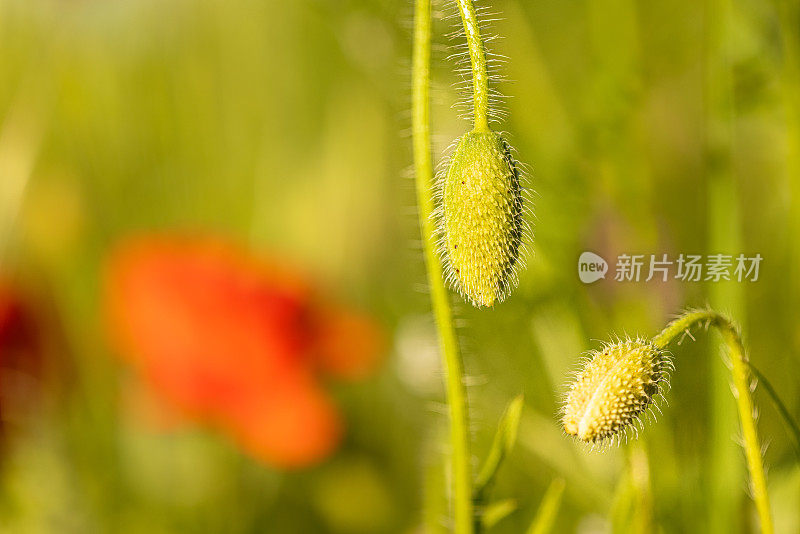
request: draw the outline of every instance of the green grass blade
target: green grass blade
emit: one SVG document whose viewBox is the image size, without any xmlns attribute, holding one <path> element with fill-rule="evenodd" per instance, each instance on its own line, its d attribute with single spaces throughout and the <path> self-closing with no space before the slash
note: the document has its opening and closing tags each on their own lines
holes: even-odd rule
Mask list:
<svg viewBox="0 0 800 534">
<path fill-rule="evenodd" d="M 551 532 L 561 503 L 565 486 L 564 479 L 557 478 L 552 481 L 545 494 L 540 505 L 535 518 L 528 531 L 528 534 L 547 534 Z"/>
<path fill-rule="evenodd" d="M 475 487 L 475 500 L 480 500 L 488 487 L 493 481 L 504 459 L 512 449 L 516 440 L 524 401 L 523 395 L 519 395 L 510 402 L 500 421 L 491 447 L 486 460 L 478 475 Z"/>
<path fill-rule="evenodd" d="M 516 499 L 505 499 L 503 500 L 492 503 L 485 507 L 481 516 L 481 524 L 483 529 L 489 530 L 512 513 L 517 510 L 518 506 Z"/>
</svg>

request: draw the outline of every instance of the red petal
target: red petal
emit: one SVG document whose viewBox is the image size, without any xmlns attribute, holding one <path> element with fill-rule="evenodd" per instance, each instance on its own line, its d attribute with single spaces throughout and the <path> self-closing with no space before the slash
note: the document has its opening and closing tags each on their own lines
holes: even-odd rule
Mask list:
<svg viewBox="0 0 800 534">
<path fill-rule="evenodd" d="M 317 338 L 314 354 L 319 367 L 334 377 L 350 380 L 364 379 L 372 374 L 382 361 L 385 353 L 385 340 L 379 325 L 368 316 L 344 310 L 328 310 L 322 314 L 318 327 Z"/>
<path fill-rule="evenodd" d="M 159 393 L 186 414 L 228 430 L 253 454 L 278 466 L 294 466 L 317 460 L 336 445 L 340 431 L 338 416 L 330 400 L 315 386 L 307 356 L 312 342 L 312 332 L 307 319 L 310 296 L 309 288 L 296 276 L 273 267 L 268 268 L 219 243 L 144 239 L 123 245 L 109 263 L 108 290 L 111 325 L 122 352 Z"/>
<path fill-rule="evenodd" d="M 338 410 L 328 396 L 310 379 L 284 382 L 260 391 L 248 403 L 243 403 L 237 417 L 227 420 L 244 449 L 254 456 L 271 465 L 286 468 L 304 467 L 321 461 L 336 449 L 342 435 L 342 426 Z"/>
</svg>

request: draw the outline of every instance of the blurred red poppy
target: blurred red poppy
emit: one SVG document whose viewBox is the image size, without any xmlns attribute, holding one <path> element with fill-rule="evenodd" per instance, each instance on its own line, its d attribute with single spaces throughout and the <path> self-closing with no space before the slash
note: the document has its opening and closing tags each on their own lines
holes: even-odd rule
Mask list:
<svg viewBox="0 0 800 534">
<path fill-rule="evenodd" d="M 382 339 L 375 321 L 353 312 L 336 309 L 321 299 L 307 278 L 275 261 L 261 261 L 230 244 L 209 239 L 186 239 L 162 237 L 144 237 L 124 242 L 111 257 L 108 265 L 106 295 L 113 338 L 125 359 L 133 365 L 157 395 L 186 416 L 212 425 L 231 435 L 248 453 L 276 467 L 300 467 L 320 461 L 334 450 L 343 432 L 340 412 L 320 384 L 319 371 L 342 378 L 363 378 L 375 369 L 382 353 Z"/>
<path fill-rule="evenodd" d="M 33 405 L 37 404 L 38 386 L 37 382 L 42 373 L 42 346 L 37 321 L 28 300 L 10 283 L 0 280 L 0 433 L 4 433 L 11 422 L 23 422 Z"/>
</svg>

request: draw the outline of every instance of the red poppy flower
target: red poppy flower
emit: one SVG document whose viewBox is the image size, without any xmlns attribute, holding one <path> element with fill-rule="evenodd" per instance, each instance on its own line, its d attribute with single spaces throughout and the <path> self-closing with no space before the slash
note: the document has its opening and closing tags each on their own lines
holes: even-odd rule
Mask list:
<svg viewBox="0 0 800 534">
<path fill-rule="evenodd" d="M 158 395 L 187 416 L 211 424 L 232 436 L 248 453 L 277 467 L 299 467 L 319 461 L 333 451 L 340 439 L 343 428 L 339 411 L 319 382 L 320 371 L 343 378 L 362 378 L 374 369 L 379 360 L 382 342 L 374 321 L 349 311 L 340 311 L 321 301 L 307 279 L 273 261 L 260 261 L 233 246 L 219 241 L 145 237 L 124 243 L 112 256 L 107 271 L 107 301 L 114 337 L 120 351 Z"/>
</svg>

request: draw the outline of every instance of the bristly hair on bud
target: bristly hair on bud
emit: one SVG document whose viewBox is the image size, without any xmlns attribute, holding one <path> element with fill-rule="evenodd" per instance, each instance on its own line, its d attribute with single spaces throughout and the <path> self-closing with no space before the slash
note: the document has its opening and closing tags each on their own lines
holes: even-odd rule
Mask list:
<svg viewBox="0 0 800 534">
<path fill-rule="evenodd" d="M 487 129 L 471 131 L 460 138 L 446 174 L 440 183 L 441 206 L 439 221 L 440 243 L 447 271 L 447 282 L 476 307 L 491 306 L 503 300 L 517 283 L 516 269 L 525 227 L 523 215 L 523 200 L 518 168 L 508 145 L 500 134 Z"/>
<path fill-rule="evenodd" d="M 490 85 L 494 69 L 501 60 L 486 50 L 484 35 L 485 23 L 494 17 L 483 10 L 476 9 L 473 0 L 457 0 L 451 4 L 456 7 L 462 24 L 456 35 L 466 41 L 465 51 L 451 56 L 459 62 L 466 86 L 471 88 L 471 116 L 474 128 L 454 142 L 455 149 L 450 157 L 444 159 L 438 178 L 436 218 L 439 238 L 439 249 L 448 284 L 475 307 L 490 307 L 506 298 L 518 282 L 517 274 L 522 266 L 521 256 L 530 231 L 524 215 L 530 204 L 525 197 L 530 193 L 521 186 L 522 166 L 515 160 L 511 148 L 502 135 L 490 128 L 490 122 L 498 118 L 497 99 L 500 95 Z"/>
<path fill-rule="evenodd" d="M 667 353 L 657 348 L 652 342 L 641 339 L 626 339 L 605 346 L 602 350 L 592 352 L 584 368 L 577 374 L 576 379 L 571 385 L 563 407 L 563 424 L 566 432 L 585 442 L 594 443 L 617 438 L 630 428 L 636 430 L 636 424 L 640 423 L 641 417 L 668 383 L 672 362 Z"/>
</svg>

